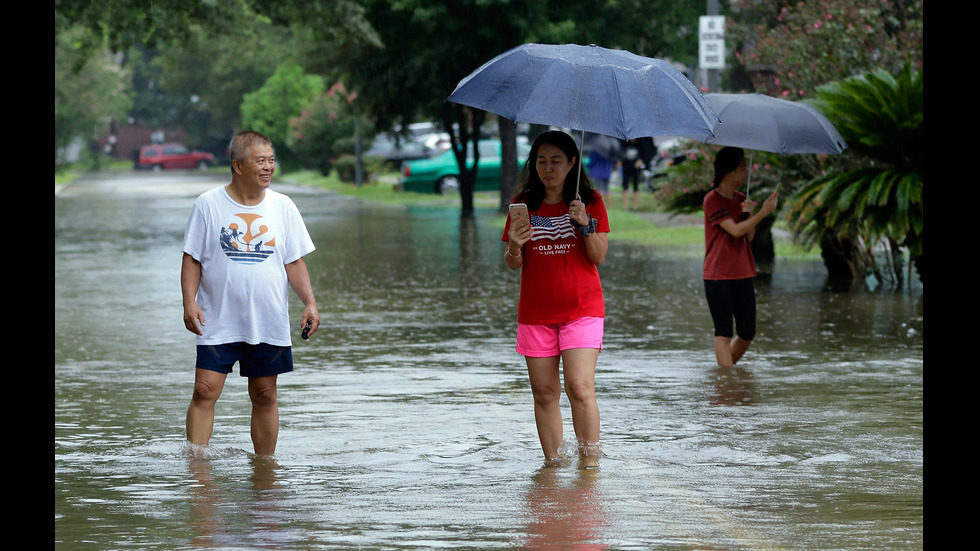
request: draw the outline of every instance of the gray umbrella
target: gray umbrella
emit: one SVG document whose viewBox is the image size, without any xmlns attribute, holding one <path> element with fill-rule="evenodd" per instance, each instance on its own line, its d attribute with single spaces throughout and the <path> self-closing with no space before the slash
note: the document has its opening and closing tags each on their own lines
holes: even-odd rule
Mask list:
<svg viewBox="0 0 980 551">
<path fill-rule="evenodd" d="M 721 121 L 713 128 L 714 136 L 699 140 L 705 143 L 778 153 L 815 153 L 840 154 L 847 146 L 837 130 L 823 114 L 808 104 L 780 99 L 756 93 L 746 94 L 731 94 L 711 93 L 704 96 Z"/>
<path fill-rule="evenodd" d="M 757 93 L 736 94 L 710 93 L 703 96 L 719 117 L 720 121 L 714 128 L 714 136 L 700 140 L 705 143 L 784 154 L 806 154 L 813 153 L 840 154 L 848 146 L 830 121 L 816 109 L 808 104 L 780 99 Z M 750 190 L 747 182 L 746 193 Z"/>
</svg>

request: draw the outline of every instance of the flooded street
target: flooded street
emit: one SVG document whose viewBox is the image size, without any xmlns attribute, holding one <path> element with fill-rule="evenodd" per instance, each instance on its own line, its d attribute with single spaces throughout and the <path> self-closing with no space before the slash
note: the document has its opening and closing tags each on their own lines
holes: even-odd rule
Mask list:
<svg viewBox="0 0 980 551">
<path fill-rule="evenodd" d="M 311 189 L 273 183 L 296 201 L 318 249 L 307 258 L 323 321 L 320 332 L 304 342 L 293 327 L 295 372 L 279 377 L 280 437 L 274 459 L 252 457 L 246 384 L 235 367 L 218 402 L 212 445 L 204 458 L 191 458 L 185 447 L 184 422 L 193 384 L 194 336 L 183 328 L 179 279 L 182 236 L 196 194 L 228 181 L 224 174 L 120 174 L 73 183 L 55 196 L 55 547 L 59 549 L 255 550 L 521 549 L 590 550 L 922 549 L 923 541 L 923 290 L 836 293 L 824 290 L 825 271 L 819 261 L 778 262 L 771 280 L 758 282 L 759 328 L 755 343 L 737 370 L 717 370 L 698 254 L 613 242 L 601 272 L 607 306 L 606 331 L 596 377 L 603 456 L 600 470 L 581 470 L 574 459 L 557 468 L 543 468 L 524 361 L 514 350 L 519 274 L 505 268 L 497 215 L 488 209 L 461 223 L 458 207 L 373 205 Z M 574 438 L 567 401 L 563 398 L 566 438 Z M 291 293 L 295 325 L 301 306 Z"/>
</svg>

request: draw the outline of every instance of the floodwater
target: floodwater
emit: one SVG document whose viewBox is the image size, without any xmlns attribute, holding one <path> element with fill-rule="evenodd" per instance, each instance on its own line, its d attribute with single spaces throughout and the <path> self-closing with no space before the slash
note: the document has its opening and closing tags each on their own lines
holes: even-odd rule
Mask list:
<svg viewBox="0 0 980 551">
<path fill-rule="evenodd" d="M 480 211 L 473 221 L 460 222 L 458 208 L 381 206 L 284 184 L 274 186 L 295 198 L 319 249 L 307 258 L 325 325 L 310 341 L 294 340 L 295 372 L 280 377 L 281 432 L 276 456 L 257 459 L 250 451 L 247 388 L 235 369 L 218 404 L 214 437 L 205 457 L 191 458 L 184 441 L 184 418 L 193 382 L 194 337 L 182 327 L 179 278 L 181 236 L 194 196 L 228 178 L 181 173 L 119 175 L 76 182 L 55 196 L 55 318 L 54 536 L 56 549 L 256 550 L 517 549 L 591 550 L 920 549 L 923 545 L 923 290 L 839 293 L 824 290 L 824 271 L 818 262 L 779 262 L 770 281 L 758 282 L 759 328 L 757 340 L 737 370 L 716 369 L 697 254 L 613 242 L 601 272 L 607 303 L 606 333 L 597 373 L 603 455 L 599 470 L 580 469 L 575 458 L 545 469 L 534 427 L 531 399 L 523 359 L 514 352 L 518 274 L 505 269 L 494 212 Z M 566 438 L 574 438 L 565 401 Z"/>
</svg>

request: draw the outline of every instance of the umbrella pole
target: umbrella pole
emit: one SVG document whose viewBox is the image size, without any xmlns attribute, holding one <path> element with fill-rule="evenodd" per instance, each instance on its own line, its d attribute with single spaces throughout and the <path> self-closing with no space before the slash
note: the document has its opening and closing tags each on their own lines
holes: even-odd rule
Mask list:
<svg viewBox="0 0 980 551">
<path fill-rule="evenodd" d="M 748 168 L 748 177 L 746 185 L 746 197 L 749 198 L 749 193 L 751 180 L 752 170 L 752 158 L 754 154 L 754 151 L 750 151 L 750 158 Z"/>
<path fill-rule="evenodd" d="M 584 135 L 585 131 L 582 129 L 581 133 L 579 153 L 578 159 L 579 165 L 579 169 L 576 175 L 576 198 L 580 197 L 579 196 L 579 188 L 583 166 L 582 153 L 584 146 Z"/>
</svg>

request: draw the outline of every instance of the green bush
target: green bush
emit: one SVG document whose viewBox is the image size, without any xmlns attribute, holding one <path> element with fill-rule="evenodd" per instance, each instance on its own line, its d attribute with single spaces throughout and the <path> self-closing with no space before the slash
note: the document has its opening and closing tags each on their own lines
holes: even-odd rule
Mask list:
<svg viewBox="0 0 980 551">
<path fill-rule="evenodd" d="M 357 161 L 356 156 L 346 153 L 339 156 L 334 163 L 334 167 L 336 170 L 339 178 L 342 182 L 351 183 L 356 182 L 356 165 Z"/>
</svg>

